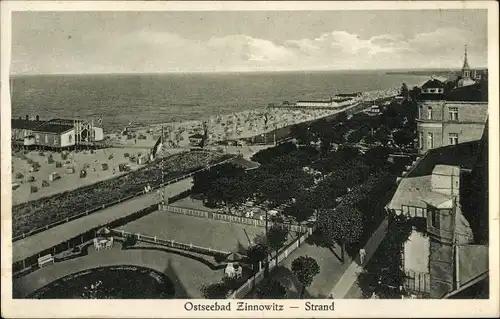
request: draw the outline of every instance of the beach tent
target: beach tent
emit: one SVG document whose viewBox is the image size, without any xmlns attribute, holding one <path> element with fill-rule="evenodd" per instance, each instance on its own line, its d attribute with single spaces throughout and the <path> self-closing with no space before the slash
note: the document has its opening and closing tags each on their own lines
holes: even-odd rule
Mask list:
<svg viewBox="0 0 500 319">
<path fill-rule="evenodd" d="M 56 172 L 52 172 L 51 174 L 50 172 L 48 179 L 49 177 L 49 181 L 54 181 L 60 178 L 60 175 Z"/>
</svg>

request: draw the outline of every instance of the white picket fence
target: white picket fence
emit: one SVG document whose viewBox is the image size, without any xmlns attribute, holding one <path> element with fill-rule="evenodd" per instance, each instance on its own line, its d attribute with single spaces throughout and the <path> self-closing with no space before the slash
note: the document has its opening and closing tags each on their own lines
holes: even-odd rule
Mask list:
<svg viewBox="0 0 500 319">
<path fill-rule="evenodd" d="M 207 211 L 177 207 L 168 205 L 160 206 L 160 210 L 166 211 L 179 214 L 210 219 L 219 220 L 232 223 L 237 223 L 246 225 L 250 225 L 258 227 L 265 227 L 266 225 L 265 220 L 244 217 L 225 214 L 216 213 Z M 287 228 L 291 231 L 302 233 L 309 231 L 310 228 L 305 226 L 282 223 L 278 223 Z M 275 223 L 268 221 L 268 227 L 270 227 Z"/>
<path fill-rule="evenodd" d="M 307 229 L 308 231 L 291 243 L 285 247 L 279 252 L 278 257 L 278 262 L 276 262 L 276 255 L 271 255 L 267 257 L 272 259 L 269 263 L 269 271 L 273 270 L 279 263 L 285 259 L 295 250 L 312 234 L 315 229 L 315 227 Z M 265 269 L 260 269 L 255 275 L 251 277 L 241 286 L 227 297 L 227 299 L 241 299 L 245 297 L 252 289 L 264 279 L 264 275 Z"/>
</svg>

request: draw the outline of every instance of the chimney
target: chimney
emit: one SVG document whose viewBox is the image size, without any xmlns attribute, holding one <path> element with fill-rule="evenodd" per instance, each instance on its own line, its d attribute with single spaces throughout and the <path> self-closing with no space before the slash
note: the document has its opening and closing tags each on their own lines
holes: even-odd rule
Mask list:
<svg viewBox="0 0 500 319">
<path fill-rule="evenodd" d="M 40 119 L 39 115 L 36 115 L 36 121 L 39 121 Z"/>
<path fill-rule="evenodd" d="M 27 113 L 25 119 L 26 117 L 26 121 L 29 121 L 29 115 Z"/>
</svg>

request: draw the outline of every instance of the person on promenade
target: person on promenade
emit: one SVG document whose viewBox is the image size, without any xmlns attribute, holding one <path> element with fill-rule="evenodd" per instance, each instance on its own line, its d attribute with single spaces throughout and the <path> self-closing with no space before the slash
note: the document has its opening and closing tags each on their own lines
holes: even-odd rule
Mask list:
<svg viewBox="0 0 500 319">
<path fill-rule="evenodd" d="M 366 253 L 365 249 L 363 248 L 362 247 L 359 251 L 360 261 L 361 264 L 364 264 Z"/>
</svg>

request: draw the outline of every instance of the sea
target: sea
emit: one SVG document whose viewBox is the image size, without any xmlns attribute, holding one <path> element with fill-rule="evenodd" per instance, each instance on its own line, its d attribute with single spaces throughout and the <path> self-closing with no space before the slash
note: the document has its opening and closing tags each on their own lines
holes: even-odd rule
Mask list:
<svg viewBox="0 0 500 319">
<path fill-rule="evenodd" d="M 41 119 L 60 118 L 81 118 L 89 120 L 101 118 L 105 130 L 123 129 L 126 125 L 140 126 L 153 124 L 202 119 L 212 115 L 224 114 L 247 110 L 267 108 L 268 104 L 303 99 L 326 99 L 338 93 L 348 93 L 399 88 L 404 81 L 410 87 L 423 83 L 429 77 L 401 74 L 387 74 L 381 71 L 331 72 L 219 73 L 145 74 L 52 75 L 16 75 L 12 77 L 11 86 L 12 118 L 39 115 Z"/>
</svg>

